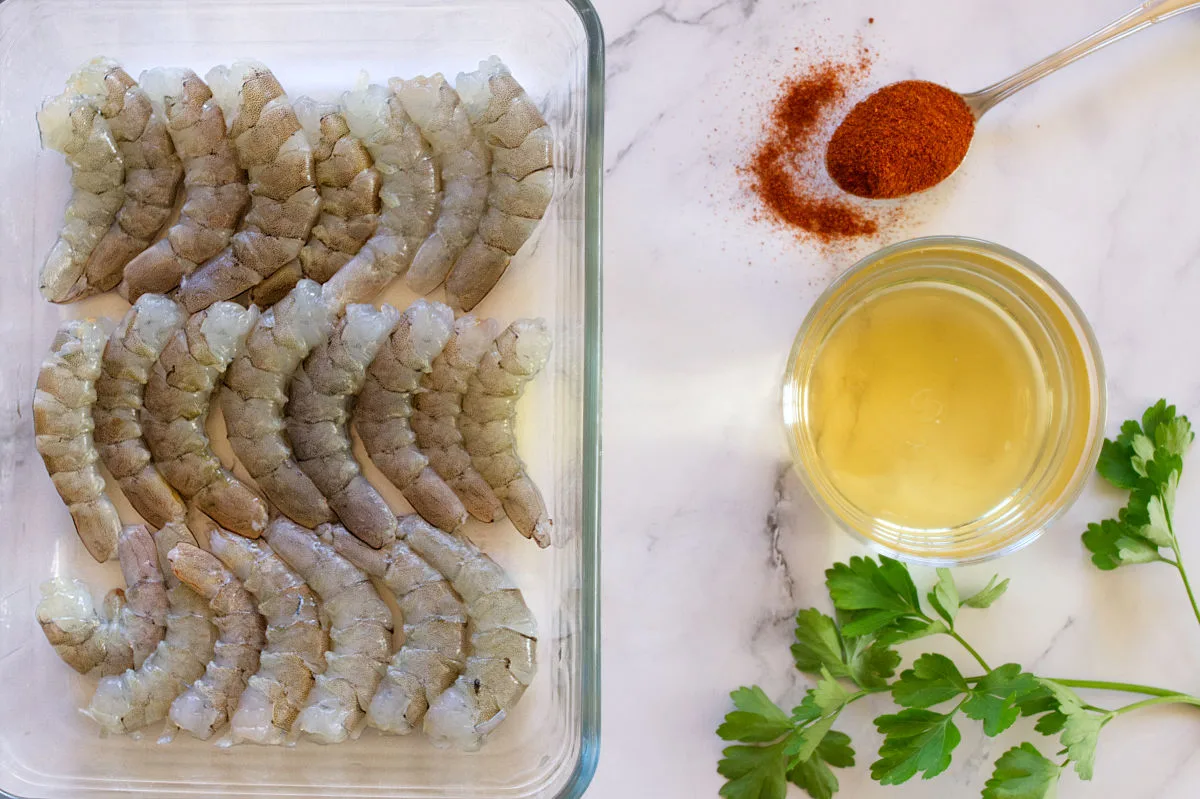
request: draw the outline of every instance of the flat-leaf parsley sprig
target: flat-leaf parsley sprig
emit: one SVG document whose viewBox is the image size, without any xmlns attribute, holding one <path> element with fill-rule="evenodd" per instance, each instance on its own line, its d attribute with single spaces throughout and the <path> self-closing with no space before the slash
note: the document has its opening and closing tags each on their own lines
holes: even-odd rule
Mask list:
<svg viewBox="0 0 1200 799">
<path fill-rule="evenodd" d="M 1126 420 L 1116 440 L 1105 440 L 1097 468 L 1100 475 L 1118 489 L 1129 491 L 1129 500 L 1116 517 L 1091 524 L 1082 537 L 1084 545 L 1092 554 L 1092 562 L 1101 570 L 1111 570 L 1125 565 L 1156 562 L 1166 563 L 1179 571 L 1196 617 L 1200 622 L 1200 610 L 1183 562 L 1173 522 L 1176 494 L 1183 465 L 1183 454 L 1195 438 L 1188 417 L 1176 414 L 1176 407 L 1161 400 L 1147 410 L 1141 420 Z"/>
<path fill-rule="evenodd" d="M 1084 780 L 1092 778 L 1100 734 L 1111 721 L 1130 712 L 1164 704 L 1200 705 L 1200 698 L 1181 692 L 1129 683 L 1039 677 L 1012 662 L 993 667 L 954 627 L 962 611 L 988 608 L 1004 594 L 1010 582 L 994 577 L 983 590 L 963 598 L 949 570 L 939 569 L 934 587 L 922 598 L 907 566 L 893 559 L 857 557 L 826 570 L 826 586 L 834 611 L 830 616 L 814 608 L 798 611 L 792 653 L 796 668 L 817 681 L 790 713 L 779 707 L 757 686 L 740 688 L 731 694 L 734 706 L 716 732 L 721 739 L 735 743 L 725 749 L 717 770 L 726 780 L 719 793 L 728 799 L 784 799 L 792 783 L 816 799 L 831 799 L 840 787 L 835 770 L 855 766 L 856 754 L 849 737 L 833 727 L 851 704 L 869 695 L 889 693 L 899 710 L 873 720 L 882 741 L 869 773 L 883 785 L 899 784 L 918 776 L 930 779 L 946 771 L 961 740 L 960 724 L 978 722 L 989 738 L 1008 730 L 1021 716 L 1035 719 L 1035 732 L 1059 742 L 1049 748 L 1055 760 L 1027 741 L 1000 755 L 982 793 L 983 799 L 1046 799 L 1054 795 L 1059 777 L 1069 766 Z M 1098 470 L 1111 482 L 1132 492 L 1130 502 L 1115 519 L 1090 526 L 1083 539 L 1098 567 L 1109 569 L 1129 563 L 1163 561 L 1178 569 L 1196 609 L 1171 520 L 1184 451 L 1193 438 L 1188 420 L 1161 401 L 1138 422 L 1126 422 L 1117 441 L 1106 441 Z M 954 639 L 978 666 L 978 673 L 964 673 L 952 659 L 940 654 L 921 654 L 902 672 L 898 645 L 938 634 Z M 1139 700 L 1110 710 L 1081 698 L 1077 688 L 1138 694 Z"/>
</svg>

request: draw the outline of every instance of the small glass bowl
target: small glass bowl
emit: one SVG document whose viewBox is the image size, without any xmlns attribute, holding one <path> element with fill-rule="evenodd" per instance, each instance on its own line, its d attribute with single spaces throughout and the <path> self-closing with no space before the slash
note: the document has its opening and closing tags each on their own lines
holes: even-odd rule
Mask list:
<svg viewBox="0 0 1200 799">
<path fill-rule="evenodd" d="M 1011 250 L 985 241 L 958 237 L 930 237 L 900 243 L 876 252 L 847 271 L 818 299 L 798 332 L 789 358 L 783 392 L 783 413 L 795 467 L 814 498 L 840 526 L 887 553 L 908 561 L 943 566 L 973 563 L 1013 552 L 1033 542 L 1047 526 L 1077 499 L 1097 459 L 1103 439 L 1106 405 L 1104 370 L 1098 344 L 1081 310 L 1057 281 L 1039 266 Z M 830 332 L 847 313 L 875 294 L 912 282 L 939 284 L 972 293 L 1007 316 L 1028 340 L 1044 379 L 1047 418 L 1042 442 L 1025 477 L 1009 496 L 979 517 L 952 527 L 912 528 L 864 512 L 838 490 L 823 465 L 813 436 L 809 388 L 813 372 Z"/>
</svg>

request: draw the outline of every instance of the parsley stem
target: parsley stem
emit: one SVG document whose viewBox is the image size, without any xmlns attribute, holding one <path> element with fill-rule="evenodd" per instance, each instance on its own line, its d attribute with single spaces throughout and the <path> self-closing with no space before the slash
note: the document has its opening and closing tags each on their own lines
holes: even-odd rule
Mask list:
<svg viewBox="0 0 1200 799">
<path fill-rule="evenodd" d="M 1181 553 L 1177 542 L 1173 542 L 1172 547 L 1175 553 L 1176 559 L 1175 566 L 1179 572 L 1181 577 L 1195 616 L 1198 622 L 1200 622 L 1200 606 L 1198 606 L 1196 597 L 1193 591 L 1186 569 L 1183 564 Z"/>
<path fill-rule="evenodd" d="M 1067 687 L 1132 693 L 1165 698 L 1174 698 L 1188 695 L 1179 692 L 1150 686 L 1128 683 L 1097 680 L 1083 680 L 1052 678 L 1046 678 L 1052 681 Z"/>
<path fill-rule="evenodd" d="M 1161 489 L 1156 492 L 1162 507 L 1168 530 L 1171 536 L 1171 547 L 1175 557 L 1173 564 L 1180 574 L 1183 583 L 1196 619 L 1200 624 L 1200 606 L 1193 591 L 1183 560 L 1177 537 L 1173 528 L 1172 507 L 1167 497 Z"/>
<path fill-rule="evenodd" d="M 1114 717 L 1122 714 L 1149 707 L 1158 705 L 1171 704 L 1186 704 L 1196 706 L 1200 706 L 1200 698 L 1187 695 L 1175 695 L 1173 696 L 1160 696 L 1140 701 L 1117 709 L 1110 713 Z"/>
<path fill-rule="evenodd" d="M 978 652 L 963 638 L 955 630 L 949 630 L 946 632 L 967 650 L 967 651 L 986 672 L 992 672 L 991 668 Z"/>
</svg>

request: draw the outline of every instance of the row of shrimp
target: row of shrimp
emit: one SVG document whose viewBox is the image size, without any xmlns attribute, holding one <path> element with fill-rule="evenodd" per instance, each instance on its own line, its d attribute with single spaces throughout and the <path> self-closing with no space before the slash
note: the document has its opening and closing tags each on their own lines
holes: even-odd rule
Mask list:
<svg viewBox="0 0 1200 799">
<path fill-rule="evenodd" d="M 338 525 L 324 525 L 314 532 L 279 516 L 268 525 L 261 540 L 252 540 L 210 525 L 205 550 L 187 525 L 172 521 L 152 534 L 144 524 L 124 527 L 118 538 L 119 560 L 128 588 L 110 591 L 98 611 L 85 584 L 60 578 L 44 583 L 36 620 L 62 660 L 82 674 L 96 672 L 102 677 L 84 713 L 107 734 L 134 733 L 161 721 L 165 743 L 181 730 L 204 741 L 225 730 L 220 743 L 286 744 L 305 737 L 322 744 L 357 738 L 367 726 L 392 735 L 422 730 L 436 746 L 476 750 L 518 703 L 536 673 L 536 621 L 509 575 L 464 536 L 446 533 L 414 515 L 397 519 L 397 537 L 385 549 L 371 549 Z M 400 611 L 395 620 L 375 581 L 393 594 Z M 403 643 L 392 652 L 393 626 L 402 627 Z"/>
<path fill-rule="evenodd" d="M 87 550 L 101 563 L 116 554 L 121 522 L 99 467 L 102 462 L 139 515 L 154 526 L 184 522 L 192 510 L 237 533 L 255 539 L 263 533 L 274 510 L 309 528 L 338 521 L 369 546 L 380 549 L 395 540 L 397 524 L 392 509 L 363 473 L 353 451 L 352 428 L 356 430 L 370 459 L 424 519 L 443 530 L 458 532 L 470 516 L 489 523 L 507 515 L 517 531 L 544 548 L 550 544 L 553 525 L 543 497 L 517 451 L 516 408 L 527 384 L 547 364 L 552 343 L 544 320 L 520 319 L 501 332 L 497 322 L 467 315 L 455 320 L 450 307 L 421 299 L 402 312 L 390 306 L 341 305 L 316 283 L 305 279 L 265 313 L 224 300 L 193 314 L 165 295 L 149 294 L 140 297 L 107 338 L 100 322 L 73 319 L 63 324 L 40 371 L 33 403 L 36 446 Z M 254 483 L 243 481 L 217 457 L 208 435 L 210 408 L 219 396 L 231 448 Z"/>
<path fill-rule="evenodd" d="M 440 74 L 371 85 L 365 76 L 335 104 L 300 98 L 292 102 L 268 67 L 250 60 L 214 68 L 202 79 L 189 69 L 155 68 L 134 80 L 112 59 L 94 58 L 69 78 L 65 92 L 46 102 L 37 116 L 44 146 L 64 153 L 72 172 L 72 192 L 57 239 L 43 266 L 40 279 L 42 295 L 51 302 L 70 302 L 115 289 L 131 303 L 143 295 L 171 293 L 190 314 L 227 300 L 269 308 L 305 278 L 327 285 L 343 304 L 368 301 L 397 277 L 422 296 L 445 284 L 446 301 L 458 311 L 470 311 L 492 290 L 546 213 L 554 193 L 554 139 L 538 107 L 495 56 L 451 84 Z M 182 204 L 172 223 L 178 195 Z"/>
</svg>

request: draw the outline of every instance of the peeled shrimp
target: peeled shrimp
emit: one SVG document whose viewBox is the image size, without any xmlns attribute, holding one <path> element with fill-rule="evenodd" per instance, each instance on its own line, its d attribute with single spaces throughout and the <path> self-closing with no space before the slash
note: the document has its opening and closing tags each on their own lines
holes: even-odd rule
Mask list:
<svg viewBox="0 0 1200 799">
<path fill-rule="evenodd" d="M 142 407 L 145 386 L 165 346 L 186 320 L 186 315 L 175 302 L 161 295 L 147 294 L 141 296 L 123 318 L 105 346 L 102 362 L 102 372 L 96 383 L 97 400 L 91 413 L 95 424 L 94 436 L 101 460 L 116 479 L 135 510 L 150 524 L 156 526 L 185 519 L 186 508 L 182 500 L 154 465 L 145 441 L 139 416 Z"/>
<path fill-rule="evenodd" d="M 502 502 L 506 513 L 518 531 L 544 548 L 549 546 L 552 526 L 542 495 L 528 474 L 524 464 L 517 453 L 514 427 L 516 403 L 523 393 L 525 386 L 547 363 L 551 347 L 551 339 L 544 320 L 516 320 L 498 336 L 469 379 L 458 424 L 464 447 L 471 456 L 474 467 L 486 479 Z"/>
<path fill-rule="evenodd" d="M 83 296 L 113 289 L 122 279 L 123 270 L 130 260 L 146 249 L 171 215 L 183 169 L 163 119 L 155 113 L 149 96 L 115 61 L 102 57 L 93 59 L 71 76 L 68 83 L 82 93 L 95 98 L 101 114 L 108 122 L 124 163 L 124 200 L 115 221 L 90 255 L 85 268 L 85 276 L 88 286 Z"/>
<path fill-rule="evenodd" d="M 405 283 L 418 294 L 427 294 L 441 283 L 476 232 L 487 205 L 492 152 L 475 133 L 459 96 L 440 73 L 427 78 L 423 76 L 410 80 L 392 79 L 389 84 L 432 148 L 437 161 L 443 186 L 440 209 L 433 231 L 420 246 L 405 277 Z"/>
<path fill-rule="evenodd" d="M 344 115 L 352 133 L 363 141 L 373 158 L 382 178 L 380 193 L 382 211 L 378 229 L 354 258 L 345 264 L 326 284 L 326 294 L 342 304 L 369 301 L 393 279 L 404 274 L 421 244 L 431 233 L 438 210 L 439 178 L 431 150 L 395 95 L 383 85 L 365 85 L 365 77 L 357 89 L 343 94 Z"/>
<path fill-rule="evenodd" d="M 262 490 L 281 512 L 301 524 L 313 527 L 334 518 L 325 498 L 296 462 L 285 430 L 284 411 L 292 375 L 312 349 L 327 338 L 333 326 L 337 308 L 326 303 L 320 285 L 310 280 L 301 280 L 286 297 L 263 314 L 248 337 L 244 352 L 234 359 L 226 375 L 221 404 L 231 446 L 238 458 Z"/>
<path fill-rule="evenodd" d="M 470 634 L 469 653 L 463 671 L 454 684 L 434 699 L 425 717 L 423 731 L 436 746 L 454 746 L 467 751 L 476 751 L 518 702 L 536 673 L 536 621 L 521 593 L 506 572 L 465 537 L 438 530 L 414 515 L 399 520 L 399 537 L 447 579 L 465 604 Z"/>
<path fill-rule="evenodd" d="M 171 702 L 204 672 L 206 662 L 212 658 L 217 634 L 211 620 L 212 613 L 206 602 L 176 578 L 171 570 L 167 555 L 178 543 L 196 543 L 193 534 L 183 524 L 169 523 L 153 535 L 154 543 L 163 579 L 168 587 L 165 637 L 138 668 L 101 679 L 94 695 L 84 714 L 99 724 L 105 732 L 126 733 L 166 718 Z"/>
<path fill-rule="evenodd" d="M 418 391 L 422 375 L 430 371 L 432 362 L 450 338 L 453 325 L 453 313 L 447 306 L 419 299 L 403 312 L 391 336 L 371 364 L 354 407 L 353 423 L 372 461 L 401 492 L 418 513 L 433 524 L 447 530 L 456 530 L 466 521 L 467 513 L 461 500 L 433 469 L 428 458 L 418 447 L 410 421 L 413 411 L 413 395 Z"/>
<path fill-rule="evenodd" d="M 307 704 L 297 719 L 297 728 L 321 743 L 337 743 L 360 735 L 367 710 L 383 675 L 391 653 L 392 615 L 365 573 L 312 532 L 282 518 L 273 519 L 265 535 L 272 549 L 304 578 L 321 599 L 323 611 L 329 620 L 333 649 L 326 654 L 327 671 L 318 675 Z"/>
<path fill-rule="evenodd" d="M 101 371 L 101 355 L 107 338 L 98 323 L 82 320 L 68 320 L 61 326 L 41 367 L 33 402 L 35 443 L 56 489 L 69 510 L 80 538 L 90 554 L 99 562 L 107 561 L 115 552 L 121 525 L 116 509 L 104 493 L 105 483 L 96 465 L 99 456 L 93 438 L 92 407 L 96 400 L 96 381 Z"/>
<path fill-rule="evenodd" d="M 320 622 L 316 597 L 305 581 L 262 541 L 253 541 L 218 530 L 210 534 L 211 551 L 234 573 L 254 597 L 258 611 L 265 617 L 267 643 L 261 654 L 259 670 L 251 676 L 230 721 L 233 742 L 247 741 L 273 745 L 284 743 L 311 690 L 315 675 L 324 672 L 329 639 Z"/>
<path fill-rule="evenodd" d="M 168 230 L 165 237 L 129 262 L 118 290 L 131 303 L 144 293 L 166 293 L 177 287 L 183 277 L 223 250 L 228 243 L 249 201 L 246 172 L 238 165 L 232 142 L 227 136 L 225 115 L 208 85 L 190 70 L 157 68 L 142 73 L 139 82 L 167 123 L 168 132 L 183 163 L 185 199 L 179 218 Z"/>
<path fill-rule="evenodd" d="M 381 550 L 370 549 L 338 528 L 331 530 L 332 542 L 337 551 L 384 583 L 395 595 L 404 619 L 404 644 L 392 659 L 368 710 L 367 725 L 388 733 L 406 734 L 418 727 L 431 703 L 452 684 L 463 668 L 467 655 L 467 616 L 465 607 L 444 576 L 418 555 L 402 539 Z"/>
<path fill-rule="evenodd" d="M 432 370 L 421 378 L 421 391 L 415 396 L 415 407 L 410 420 L 417 444 L 434 470 L 456 492 L 469 514 L 485 522 L 491 522 L 503 516 L 501 502 L 485 479 L 475 468 L 465 447 L 457 424 L 462 411 L 462 398 L 467 389 L 469 379 L 499 331 L 499 324 L 490 319 L 482 320 L 465 315 L 455 322 L 450 340 L 432 364 Z"/>
<path fill-rule="evenodd" d="M 219 634 L 212 658 L 205 667 L 205 673 L 171 703 L 169 717 L 172 723 L 205 741 L 232 716 L 249 679 L 259 668 L 261 651 L 266 643 L 264 618 L 256 610 L 253 598 L 239 580 L 213 555 L 189 543 L 179 543 L 167 554 L 175 576 L 209 602 Z"/>
<path fill-rule="evenodd" d="M 46 102 L 37 115 L 43 145 L 64 154 L 72 171 L 72 192 L 58 237 L 41 270 L 40 291 L 49 302 L 71 302 L 91 292 L 86 269 L 88 260 L 113 223 L 124 199 L 124 164 L 110 127 L 92 100 L 70 88 L 65 93 Z"/>
<path fill-rule="evenodd" d="M 205 427 L 212 395 L 231 360 L 242 350 L 247 334 L 258 318 L 256 307 L 248 309 L 224 301 L 191 316 L 183 328 L 175 332 L 161 354 L 145 388 L 142 424 L 146 441 L 156 465 L 168 482 L 182 495 L 223 526 L 250 537 L 259 536 L 268 521 L 268 509 L 261 497 L 224 467 L 211 448 Z"/>
<path fill-rule="evenodd" d="M 534 103 L 497 57 L 481 62 L 478 72 L 458 75 L 456 85 L 474 129 L 484 138 L 492 153 L 491 184 L 487 199 L 488 207 L 473 238 L 456 262 L 446 280 L 447 301 L 456 310 L 469 311 L 491 291 L 507 268 L 511 259 L 531 235 L 546 211 L 552 197 L 554 180 L 552 132 Z"/>
<path fill-rule="evenodd" d="M 106 597 L 100 614 L 96 613 L 89 590 L 81 581 L 56 578 L 41 585 L 42 599 L 37 608 L 37 618 L 45 635 L 61 658 L 83 675 L 98 667 L 102 675 L 118 674 L 132 667 L 140 667 L 163 637 L 168 603 L 154 542 L 146 526 L 136 525 L 123 528 L 118 541 L 118 555 L 128 591 L 114 590 Z"/>
<path fill-rule="evenodd" d="M 386 304 L 378 311 L 369 304 L 349 305 L 328 339 L 317 346 L 293 376 L 286 413 L 287 431 L 297 463 L 326 498 L 342 523 L 355 535 L 375 548 L 394 540 L 396 520 L 387 503 L 363 475 L 353 452 L 348 425 L 351 405 L 364 384 L 367 368 L 400 318 L 396 309 Z"/>
<path fill-rule="evenodd" d="M 247 171 L 250 183 L 251 206 L 230 246 L 182 279 L 177 299 L 192 313 L 219 301 L 233 299 L 296 260 L 320 212 L 320 197 L 316 188 L 312 148 L 281 85 L 267 67 L 254 61 L 237 61 L 230 67 L 216 67 L 206 77 L 229 119 L 229 136 L 235 145 L 239 165 Z"/>
<path fill-rule="evenodd" d="M 314 153 L 315 172 L 322 201 L 321 214 L 297 260 L 265 280 L 251 292 L 251 300 L 263 307 L 275 304 L 302 276 L 324 283 L 358 252 L 377 229 L 380 209 L 379 194 L 380 175 L 363 143 L 351 133 L 344 116 L 336 105 L 318 103 L 308 98 L 299 98 L 294 105 L 297 116 Z"/>
</svg>

